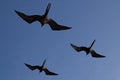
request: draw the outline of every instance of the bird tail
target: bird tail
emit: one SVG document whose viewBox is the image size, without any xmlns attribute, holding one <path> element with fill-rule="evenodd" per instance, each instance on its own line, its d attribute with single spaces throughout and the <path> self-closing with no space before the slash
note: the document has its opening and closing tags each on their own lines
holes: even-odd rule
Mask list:
<svg viewBox="0 0 120 80">
<path fill-rule="evenodd" d="M 43 62 L 42 66 L 43 68 L 46 62 L 46 58 Z"/>
<path fill-rule="evenodd" d="M 47 16 L 51 6 L 51 3 L 48 3 L 44 16 Z"/>
<path fill-rule="evenodd" d="M 89 48 L 91 49 L 91 48 L 95 42 L 97 40 L 94 40 L 90 46 Z"/>
</svg>

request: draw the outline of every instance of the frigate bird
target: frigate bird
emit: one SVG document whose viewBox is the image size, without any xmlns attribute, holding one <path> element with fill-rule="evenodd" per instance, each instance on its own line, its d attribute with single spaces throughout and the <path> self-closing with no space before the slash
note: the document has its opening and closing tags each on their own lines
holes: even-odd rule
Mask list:
<svg viewBox="0 0 120 80">
<path fill-rule="evenodd" d="M 59 75 L 55 73 L 50 71 L 46 68 L 44 66 L 46 62 L 46 58 L 41 66 L 36 65 L 34 66 L 33 66 L 25 63 L 26 66 L 31 70 L 33 70 L 37 69 L 41 72 L 40 73 L 43 71 L 44 71 L 46 75 Z"/>
<path fill-rule="evenodd" d="M 81 46 L 79 47 L 73 44 L 71 44 L 72 48 L 73 48 L 78 52 L 83 51 L 87 52 L 86 53 L 87 56 L 90 52 L 92 56 L 92 57 L 99 58 L 106 57 L 95 52 L 92 48 L 92 47 L 95 42 L 95 39 L 90 46 L 90 47 Z"/>
<path fill-rule="evenodd" d="M 41 27 L 45 25 L 43 24 L 49 24 L 49 26 L 50 26 L 52 30 L 59 30 L 57 31 L 62 30 L 72 29 L 71 28 L 71 27 L 64 26 L 60 25 L 52 19 L 48 17 L 48 15 L 51 5 L 51 3 L 48 3 L 47 7 L 44 14 L 42 15 L 27 15 L 23 13 L 16 10 L 15 11 L 21 18 L 30 24 L 31 23 L 36 22 L 34 21 L 39 21 L 41 23 Z"/>
</svg>

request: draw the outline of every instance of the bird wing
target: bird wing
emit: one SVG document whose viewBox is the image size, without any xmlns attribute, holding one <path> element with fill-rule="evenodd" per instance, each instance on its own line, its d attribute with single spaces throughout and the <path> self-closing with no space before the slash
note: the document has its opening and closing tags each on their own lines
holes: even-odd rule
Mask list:
<svg viewBox="0 0 120 80">
<path fill-rule="evenodd" d="M 32 66 L 28 64 L 25 63 L 25 64 L 30 70 L 34 70 L 37 69 L 37 66 Z"/>
<path fill-rule="evenodd" d="M 91 50 L 90 52 L 93 58 L 94 57 L 99 58 L 106 57 L 97 53 L 93 50 Z"/>
<path fill-rule="evenodd" d="M 78 52 L 82 51 L 86 51 L 87 48 L 83 46 L 79 47 L 73 44 L 71 44 L 72 48 L 76 50 Z"/>
<path fill-rule="evenodd" d="M 64 30 L 71 29 L 71 27 L 64 26 L 57 24 L 54 20 L 50 19 L 48 22 L 48 23 L 50 26 L 52 30 Z"/>
<path fill-rule="evenodd" d="M 24 20 L 30 24 L 31 23 L 38 20 L 39 19 L 41 19 L 41 16 L 39 15 L 31 15 L 29 16 L 21 12 L 15 10 L 16 13 Z"/>
<path fill-rule="evenodd" d="M 59 75 L 55 73 L 50 71 L 46 68 L 44 68 L 43 71 L 44 71 L 46 75 Z"/>
</svg>

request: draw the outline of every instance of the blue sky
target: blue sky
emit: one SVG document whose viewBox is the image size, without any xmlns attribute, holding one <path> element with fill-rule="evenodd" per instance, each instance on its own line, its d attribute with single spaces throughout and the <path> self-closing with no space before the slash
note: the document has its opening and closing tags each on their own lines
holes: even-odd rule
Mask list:
<svg viewBox="0 0 120 80">
<path fill-rule="evenodd" d="M 119 77 L 120 71 L 119 66 L 120 66 L 119 62 L 120 60 L 119 56 L 120 56 L 119 50 L 120 46 L 120 36 L 119 38 L 120 30 L 120 0 L 69 0 L 71 1 L 63 0 L 14 0 L 10 1 L 6 0 L 2 0 L 0 2 L 0 6 L 1 13 L 0 18 L 0 37 L 1 35 L 0 42 L 0 66 L 1 64 L 0 72 L 0 76 L 1 74 L 0 80 L 120 80 L 120 75 Z M 43 14 L 45 10 L 47 5 L 50 2 L 52 5 L 49 13 L 49 17 L 55 20 L 59 24 L 68 26 L 73 28 L 71 30 L 61 31 L 52 31 L 48 25 L 44 25 L 41 29 L 41 25 L 38 21 L 31 24 L 29 24 L 20 18 L 13 10 L 17 10 L 23 12 L 27 14 Z M 86 56 L 84 52 L 78 53 L 73 49 L 71 48 L 70 43 L 75 44 L 79 46 L 89 46 L 94 39 L 96 39 L 95 45 L 94 43 L 93 48 L 97 52 L 101 54 L 106 56 L 106 58 L 99 59 L 93 58 L 92 59 L 91 55 Z M 43 73 L 39 74 L 38 70 L 31 71 L 23 64 L 26 63 L 33 65 L 37 65 L 35 64 L 41 65 L 44 59 L 48 60 L 46 61 L 46 67 L 50 70 L 59 74 L 58 76 L 47 76 Z"/>
</svg>

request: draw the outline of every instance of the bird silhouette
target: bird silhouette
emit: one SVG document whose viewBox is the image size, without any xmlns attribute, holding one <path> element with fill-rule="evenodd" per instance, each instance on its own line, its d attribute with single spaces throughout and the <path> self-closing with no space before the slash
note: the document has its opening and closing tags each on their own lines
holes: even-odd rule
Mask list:
<svg viewBox="0 0 120 80">
<path fill-rule="evenodd" d="M 72 29 L 71 28 L 71 27 L 64 26 L 60 25 L 57 23 L 52 19 L 48 17 L 48 15 L 51 5 L 51 3 L 48 3 L 47 7 L 44 14 L 42 15 L 27 15 L 23 13 L 16 10 L 15 11 L 21 18 L 30 24 L 31 23 L 36 22 L 34 21 L 39 21 L 41 23 L 41 27 L 45 25 L 43 24 L 49 24 L 52 30 L 59 30 L 57 31 L 62 30 Z"/>
<path fill-rule="evenodd" d="M 92 47 L 95 42 L 95 39 L 90 46 L 91 47 L 87 47 L 83 46 L 79 47 L 73 44 L 71 44 L 72 48 L 73 48 L 78 52 L 83 51 L 87 52 L 86 53 L 87 56 L 90 52 L 92 56 L 92 57 L 99 58 L 106 57 L 95 52 L 92 48 Z"/>
<path fill-rule="evenodd" d="M 33 70 L 37 69 L 41 72 L 40 73 L 43 71 L 44 71 L 46 75 L 59 75 L 55 73 L 50 71 L 46 68 L 44 66 L 46 62 L 46 58 L 41 66 L 36 65 L 34 66 L 33 66 L 25 63 L 26 66 L 31 70 Z"/>
</svg>

